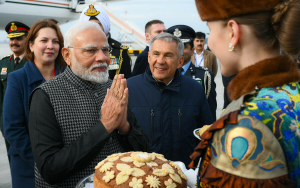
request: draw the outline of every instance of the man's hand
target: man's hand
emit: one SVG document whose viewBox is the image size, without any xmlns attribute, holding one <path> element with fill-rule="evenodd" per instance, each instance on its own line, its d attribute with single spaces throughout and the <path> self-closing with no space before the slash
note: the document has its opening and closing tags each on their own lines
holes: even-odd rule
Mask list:
<svg viewBox="0 0 300 188">
<path fill-rule="evenodd" d="M 128 92 L 126 81 L 123 74 L 119 75 L 115 75 L 111 88 L 107 90 L 107 94 L 102 105 L 101 110 L 101 121 L 104 126 L 109 134 L 114 130 L 119 127 L 123 118 L 125 111 L 126 113 L 126 117 L 127 115 Z"/>
<path fill-rule="evenodd" d="M 126 101 L 126 105 L 124 111 L 124 112 L 121 123 L 120 124 L 118 128 L 117 128 L 120 133 L 123 134 L 127 134 L 129 132 L 130 128 L 130 126 L 127 120 L 127 112 L 128 100 Z M 128 93 L 128 88 L 126 92 Z"/>
</svg>

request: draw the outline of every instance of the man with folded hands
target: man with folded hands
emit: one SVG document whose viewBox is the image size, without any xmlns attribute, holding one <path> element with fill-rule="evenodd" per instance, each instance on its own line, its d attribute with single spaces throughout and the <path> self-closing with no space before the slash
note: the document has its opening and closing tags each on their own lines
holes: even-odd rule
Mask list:
<svg viewBox="0 0 300 188">
<path fill-rule="evenodd" d="M 128 102 L 128 91 L 124 75 L 116 75 L 113 81 L 108 80 L 108 66 L 110 62 L 110 48 L 106 37 L 99 24 L 87 21 L 85 22 L 79 22 L 70 28 L 65 37 L 65 46 L 62 50 L 63 57 L 68 65 L 64 72 L 58 76 L 46 82 L 33 91 L 30 100 L 29 130 L 36 167 L 35 175 L 36 179 L 36 187 L 55 187 L 74 188 L 81 179 L 93 173 L 97 163 L 114 153 L 129 151 L 148 151 L 148 137 L 144 135 L 133 114 L 127 106 Z"/>
</svg>

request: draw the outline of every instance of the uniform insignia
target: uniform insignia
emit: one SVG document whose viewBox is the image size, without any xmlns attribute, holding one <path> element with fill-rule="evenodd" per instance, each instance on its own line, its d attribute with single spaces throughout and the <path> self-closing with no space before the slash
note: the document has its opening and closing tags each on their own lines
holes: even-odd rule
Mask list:
<svg viewBox="0 0 300 188">
<path fill-rule="evenodd" d="M 176 28 L 174 32 L 174 36 L 179 37 L 183 36 L 182 35 L 181 31 L 177 28 Z"/>
<path fill-rule="evenodd" d="M 12 22 L 11 25 L 11 29 L 12 31 L 16 31 L 17 30 L 17 26 L 15 25 L 16 24 Z"/>
<path fill-rule="evenodd" d="M 179 39 L 184 43 L 186 43 L 192 41 L 189 39 Z"/>
<path fill-rule="evenodd" d="M 89 8 L 84 14 L 88 16 L 95 16 L 99 14 L 100 12 L 95 9 L 94 6 L 95 5 L 89 5 Z"/>
<path fill-rule="evenodd" d="M 112 45 L 115 45 L 113 42 Z"/>
<path fill-rule="evenodd" d="M 130 48 L 129 47 L 128 45 L 127 45 L 121 45 L 120 47 L 125 50 Z"/>
<path fill-rule="evenodd" d="M 193 76 L 193 79 L 199 83 L 202 84 L 202 80 L 199 78 L 195 78 L 197 77 Z"/>
<path fill-rule="evenodd" d="M 12 55 L 7 55 L 3 57 L 0 59 L 0 60 L 10 57 Z"/>
<path fill-rule="evenodd" d="M 2 75 L 7 75 L 7 68 L 5 66 L 3 69 L 2 67 L 1 74 Z"/>
<path fill-rule="evenodd" d="M 119 59 L 114 56 L 111 54 L 110 55 L 111 61 L 109 66 L 108 69 L 109 70 L 115 70 L 119 69 Z"/>
</svg>

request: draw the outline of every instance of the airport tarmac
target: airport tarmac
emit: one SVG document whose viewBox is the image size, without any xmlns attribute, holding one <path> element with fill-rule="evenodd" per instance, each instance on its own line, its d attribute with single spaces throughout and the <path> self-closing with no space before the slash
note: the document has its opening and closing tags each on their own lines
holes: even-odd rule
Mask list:
<svg viewBox="0 0 300 188">
<path fill-rule="evenodd" d="M 12 187 L 11 180 L 10 170 L 4 140 L 1 133 L 0 138 L 0 188 L 10 188 Z M 217 101 L 217 116 L 218 118 L 220 114 L 223 106 L 223 96 L 224 88 L 222 83 L 222 79 L 220 71 L 220 67 L 219 67 L 217 75 L 215 78 L 216 85 Z M 11 51 L 8 44 L 0 44 L 0 59 L 4 56 L 11 54 Z"/>
</svg>

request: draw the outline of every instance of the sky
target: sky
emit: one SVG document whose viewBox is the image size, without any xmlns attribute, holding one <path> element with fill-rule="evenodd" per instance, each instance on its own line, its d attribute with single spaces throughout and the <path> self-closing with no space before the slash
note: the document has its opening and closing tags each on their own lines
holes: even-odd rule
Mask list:
<svg viewBox="0 0 300 188">
<path fill-rule="evenodd" d="M 126 19 L 139 27 L 143 32 L 146 23 L 151 20 L 156 19 L 162 20 L 165 24 L 166 28 L 168 28 L 174 25 L 187 25 L 193 28 L 196 32 L 201 31 L 205 33 L 209 33 L 209 30 L 206 24 L 206 22 L 202 22 L 198 14 L 195 4 L 195 0 L 130 0 L 128 1 L 109 3 L 107 5 L 110 10 L 112 10 L 113 14 L 122 20 Z M 61 25 L 60 25 L 63 35 L 76 21 Z M 119 39 L 119 33 L 118 29 L 112 26 L 111 30 L 112 38 Z M 7 35 L 5 31 L 0 31 L 0 41 L 5 40 Z M 124 42 L 124 37 L 120 40 Z M 127 12 L 127 14 L 124 13 Z"/>
</svg>

